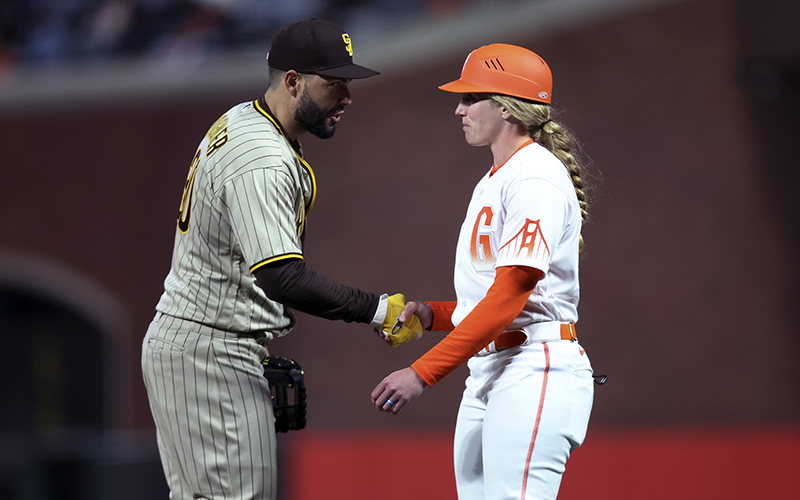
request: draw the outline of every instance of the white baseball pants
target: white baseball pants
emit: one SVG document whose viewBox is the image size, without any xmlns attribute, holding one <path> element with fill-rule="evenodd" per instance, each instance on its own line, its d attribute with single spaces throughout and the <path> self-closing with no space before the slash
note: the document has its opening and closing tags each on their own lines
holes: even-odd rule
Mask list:
<svg viewBox="0 0 800 500">
<path fill-rule="evenodd" d="M 470 372 L 458 414 L 454 447 L 455 473 L 459 500 L 551 500 L 557 497 L 566 462 L 571 452 L 583 442 L 587 429 L 594 391 L 591 365 L 586 354 L 577 342 L 562 340 L 514 347 L 500 352 L 474 357 L 468 362 Z"/>
</svg>

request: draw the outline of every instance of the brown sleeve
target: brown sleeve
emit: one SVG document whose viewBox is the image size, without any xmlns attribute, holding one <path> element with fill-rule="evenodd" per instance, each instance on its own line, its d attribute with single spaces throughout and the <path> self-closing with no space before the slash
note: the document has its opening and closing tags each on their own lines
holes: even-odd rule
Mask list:
<svg viewBox="0 0 800 500">
<path fill-rule="evenodd" d="M 376 294 L 340 284 L 315 270 L 303 260 L 298 258 L 284 260 L 259 268 L 254 274 L 259 285 L 270 299 L 298 311 L 331 320 L 341 320 L 348 322 L 370 323 L 375 315 L 380 299 Z"/>
</svg>

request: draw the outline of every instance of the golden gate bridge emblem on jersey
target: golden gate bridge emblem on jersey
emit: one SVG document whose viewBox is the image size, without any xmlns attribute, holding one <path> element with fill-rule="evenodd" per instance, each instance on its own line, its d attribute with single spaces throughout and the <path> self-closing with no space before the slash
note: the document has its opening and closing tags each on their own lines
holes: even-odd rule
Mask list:
<svg viewBox="0 0 800 500">
<path fill-rule="evenodd" d="M 537 261 L 546 262 L 550 254 L 549 246 L 546 242 L 540 227 L 540 220 L 534 221 L 527 218 L 519 232 L 500 248 L 498 252 L 500 258 L 517 257 L 523 257 Z"/>
</svg>

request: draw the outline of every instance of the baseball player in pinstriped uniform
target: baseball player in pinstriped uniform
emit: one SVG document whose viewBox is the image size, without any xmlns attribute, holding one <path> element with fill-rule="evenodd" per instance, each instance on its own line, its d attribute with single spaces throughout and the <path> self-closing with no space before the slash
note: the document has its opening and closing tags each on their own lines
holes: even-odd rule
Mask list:
<svg viewBox="0 0 800 500">
<path fill-rule="evenodd" d="M 461 500 L 556 499 L 567 459 L 585 438 L 593 397 L 593 373 L 587 355 L 577 341 L 575 327 L 579 295 L 578 262 L 582 248 L 581 225 L 587 214 L 581 169 L 572 152 L 574 142 L 568 132 L 551 118 L 552 75 L 544 60 L 525 48 L 497 43 L 476 49 L 466 58 L 460 79 L 439 87 L 443 90 L 463 94 L 455 114 L 460 117 L 468 145 L 490 147 L 495 163 L 476 186 L 457 242 L 455 280 L 457 302 L 409 302 L 399 320 L 416 313 L 426 329 L 451 333 L 408 368 L 389 374 L 371 394 L 377 408 L 395 413 L 466 361 L 470 370 L 456 423 L 454 454 L 458 496 Z"/>
<path fill-rule="evenodd" d="M 380 296 L 334 282 L 304 263 L 303 252 L 306 218 L 313 207 L 317 188 L 312 167 L 304 160 L 298 136 L 308 131 L 321 138 L 331 138 L 346 106 L 350 104 L 349 81 L 374 76 L 378 72 L 354 64 L 351 38 L 339 27 L 313 18 L 281 28 L 274 36 L 268 59 L 271 83 L 263 98 L 234 106 L 211 126 L 192 159 L 181 203 L 171 267 L 163 293 L 143 343 L 142 364 L 145 383 L 157 431 L 159 449 L 172 499 L 276 499 L 275 432 L 270 390 L 262 366 L 269 340 L 287 334 L 296 324 L 294 309 L 329 319 L 371 324 L 378 329 L 395 321 L 405 304 L 401 294 Z"/>
</svg>

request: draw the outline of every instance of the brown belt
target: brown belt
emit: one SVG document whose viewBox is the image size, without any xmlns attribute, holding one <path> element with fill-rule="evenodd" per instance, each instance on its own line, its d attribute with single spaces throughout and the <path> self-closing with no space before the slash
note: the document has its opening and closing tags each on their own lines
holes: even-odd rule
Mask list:
<svg viewBox="0 0 800 500">
<path fill-rule="evenodd" d="M 528 338 L 525 332 L 520 330 L 502 332 L 499 337 L 495 340 L 495 347 L 497 351 L 499 351 L 524 344 Z M 574 323 L 566 323 L 560 325 L 560 336 L 562 340 L 566 340 L 577 341 L 576 332 Z"/>
</svg>

